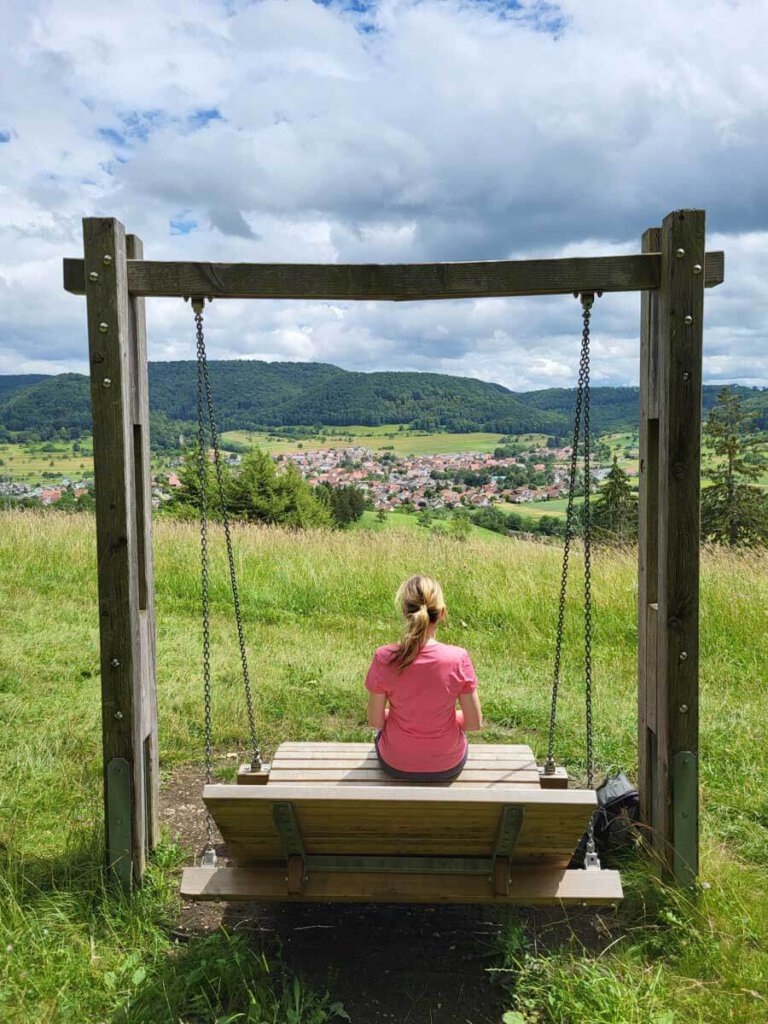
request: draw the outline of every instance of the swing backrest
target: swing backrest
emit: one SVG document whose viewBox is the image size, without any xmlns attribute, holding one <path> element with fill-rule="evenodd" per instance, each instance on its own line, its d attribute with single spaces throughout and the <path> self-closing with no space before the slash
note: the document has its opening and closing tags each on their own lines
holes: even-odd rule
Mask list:
<svg viewBox="0 0 768 1024">
<path fill-rule="evenodd" d="M 514 864 L 566 867 L 597 805 L 594 792 L 573 790 L 549 790 L 498 785 L 488 789 L 437 788 L 421 786 L 332 786 L 284 784 L 278 786 L 206 785 L 203 798 L 226 843 L 230 859 L 239 866 L 255 866 L 260 862 L 281 860 L 287 854 L 276 819 L 276 807 L 290 805 L 306 855 L 390 855 L 489 857 L 493 852 L 504 807 L 521 808 L 522 818 L 511 860 Z"/>
</svg>

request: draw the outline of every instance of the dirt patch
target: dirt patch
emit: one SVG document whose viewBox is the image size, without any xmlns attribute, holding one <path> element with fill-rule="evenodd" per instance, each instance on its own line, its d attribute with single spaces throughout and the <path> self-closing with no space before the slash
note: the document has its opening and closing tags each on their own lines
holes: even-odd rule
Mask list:
<svg viewBox="0 0 768 1024">
<path fill-rule="evenodd" d="M 551 949 L 573 939 L 594 951 L 613 938 L 607 917 L 590 912 L 565 912 L 559 909 L 513 911 L 475 906 L 420 906 L 353 904 L 233 904 L 193 903 L 184 901 L 174 931 L 181 940 L 207 934 L 221 927 L 247 935 L 248 941 L 268 956 L 279 954 L 289 970 L 319 987 L 328 986 L 334 998 L 342 1001 L 354 1024 L 497 1024 L 509 1002 L 506 993 L 511 976 L 492 970 L 499 965 L 498 937 L 509 920 L 520 920 L 534 949 Z M 199 857 L 206 844 L 206 820 L 201 798 L 203 775 L 200 766 L 183 766 L 161 788 L 160 817 L 175 839 Z M 227 864 L 225 848 L 216 832 L 219 863 Z"/>
</svg>

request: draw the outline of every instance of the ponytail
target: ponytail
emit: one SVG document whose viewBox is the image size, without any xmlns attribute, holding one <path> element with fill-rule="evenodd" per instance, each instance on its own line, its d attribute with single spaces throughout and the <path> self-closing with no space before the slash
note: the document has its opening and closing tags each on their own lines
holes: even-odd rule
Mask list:
<svg viewBox="0 0 768 1024">
<path fill-rule="evenodd" d="M 412 662 L 427 641 L 430 625 L 436 623 L 445 615 L 446 608 L 440 583 L 430 577 L 417 575 L 409 578 L 398 589 L 395 602 L 405 619 L 405 629 L 403 638 L 393 656 L 393 661 L 398 665 L 400 673 Z"/>
</svg>

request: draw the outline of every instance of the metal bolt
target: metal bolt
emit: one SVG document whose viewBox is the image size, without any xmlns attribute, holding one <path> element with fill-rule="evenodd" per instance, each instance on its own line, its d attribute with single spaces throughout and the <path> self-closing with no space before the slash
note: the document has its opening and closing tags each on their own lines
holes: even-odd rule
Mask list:
<svg viewBox="0 0 768 1024">
<path fill-rule="evenodd" d="M 692 269 L 693 269 L 693 273 L 697 275 L 702 273 L 702 265 L 698 264 L 695 264 Z"/>
<path fill-rule="evenodd" d="M 681 651 L 679 655 L 679 661 L 683 661 L 687 660 L 689 654 L 685 651 Z"/>
<path fill-rule="evenodd" d="M 119 659 L 115 658 L 113 658 L 110 662 L 111 667 L 115 668 L 120 667 L 120 663 Z"/>
<path fill-rule="evenodd" d="M 693 317 L 690 315 L 686 315 L 684 318 L 684 323 L 687 325 L 691 325 L 693 322 Z"/>
<path fill-rule="evenodd" d="M 683 379 L 686 381 L 690 379 L 691 375 L 689 371 L 684 371 L 683 375 Z"/>
<path fill-rule="evenodd" d="M 687 819 L 689 817 L 689 813 L 687 811 L 683 811 L 681 816 L 682 816 L 683 819 Z"/>
<path fill-rule="evenodd" d="M 108 377 L 103 379 L 102 383 L 103 387 L 107 388 L 111 387 L 112 382 L 111 378 L 108 378 Z"/>
<path fill-rule="evenodd" d="M 679 707 L 679 713 L 684 714 L 688 712 L 688 705 L 682 703 Z"/>
<path fill-rule="evenodd" d="M 108 323 L 104 322 L 100 322 L 98 326 L 98 328 L 101 333 L 105 333 L 108 331 L 109 327 Z"/>
<path fill-rule="evenodd" d="M 123 823 L 121 818 L 119 818 L 115 820 L 115 824 L 119 826 L 123 825 L 121 824 Z"/>
<path fill-rule="evenodd" d="M 112 262 L 112 258 L 110 254 L 105 254 L 103 257 L 103 263 L 105 266 L 109 266 Z"/>
<path fill-rule="evenodd" d="M 685 250 L 682 248 L 678 248 L 675 252 L 675 256 L 678 258 L 682 258 L 685 254 Z"/>
<path fill-rule="evenodd" d="M 117 710 L 114 714 L 114 718 L 120 721 L 123 717 L 123 715 L 121 711 Z"/>
<path fill-rule="evenodd" d="M 93 282 L 97 281 L 99 277 L 98 272 L 92 270 L 89 274 L 89 279 Z"/>
</svg>

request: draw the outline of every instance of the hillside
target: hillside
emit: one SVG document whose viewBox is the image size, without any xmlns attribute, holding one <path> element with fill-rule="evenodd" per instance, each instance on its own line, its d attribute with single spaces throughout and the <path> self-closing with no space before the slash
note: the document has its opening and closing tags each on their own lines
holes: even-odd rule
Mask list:
<svg viewBox="0 0 768 1024">
<path fill-rule="evenodd" d="M 432 431 L 516 433 L 537 432 L 567 435 L 573 418 L 574 389 L 549 389 L 517 394 L 500 385 L 469 378 L 418 372 L 351 372 L 329 364 L 233 360 L 211 362 L 210 367 L 219 427 L 223 431 L 320 424 L 330 426 L 404 424 Z M 63 374 L 55 376 L 32 375 L 0 376 L 0 429 L 39 432 L 44 439 L 64 428 L 74 436 L 90 429 L 89 383 L 85 375 Z M 161 423 L 173 434 L 176 426 L 196 418 L 196 364 L 192 361 L 149 363 L 150 405 L 155 423 Z M 598 387 L 592 391 L 592 424 L 596 433 L 632 430 L 637 424 L 638 389 Z M 737 387 L 747 406 L 757 413 L 756 427 L 768 429 L 768 390 Z M 711 384 L 704 388 L 704 411 L 713 405 L 720 387 Z"/>
<path fill-rule="evenodd" d="M 412 423 L 418 426 L 464 432 L 473 430 L 515 433 L 532 431 L 557 432 L 567 423 L 561 415 L 536 409 L 502 386 L 472 379 L 425 373 L 353 373 L 328 364 L 239 361 L 212 361 L 210 367 L 219 427 L 223 430 L 317 424 L 374 426 L 385 423 Z M 73 431 L 86 430 L 90 421 L 88 379 L 83 375 L 63 374 L 14 388 L 0 404 L 0 425 L 11 431 L 36 430 L 44 434 L 64 428 Z M 196 367 L 193 361 L 149 363 L 150 408 L 173 422 L 190 422 L 196 417 Z"/>
<path fill-rule="evenodd" d="M 0 375 L 0 404 L 2 404 L 3 400 L 14 391 L 45 379 L 47 375 L 43 374 L 21 374 L 19 375 Z"/>
</svg>

